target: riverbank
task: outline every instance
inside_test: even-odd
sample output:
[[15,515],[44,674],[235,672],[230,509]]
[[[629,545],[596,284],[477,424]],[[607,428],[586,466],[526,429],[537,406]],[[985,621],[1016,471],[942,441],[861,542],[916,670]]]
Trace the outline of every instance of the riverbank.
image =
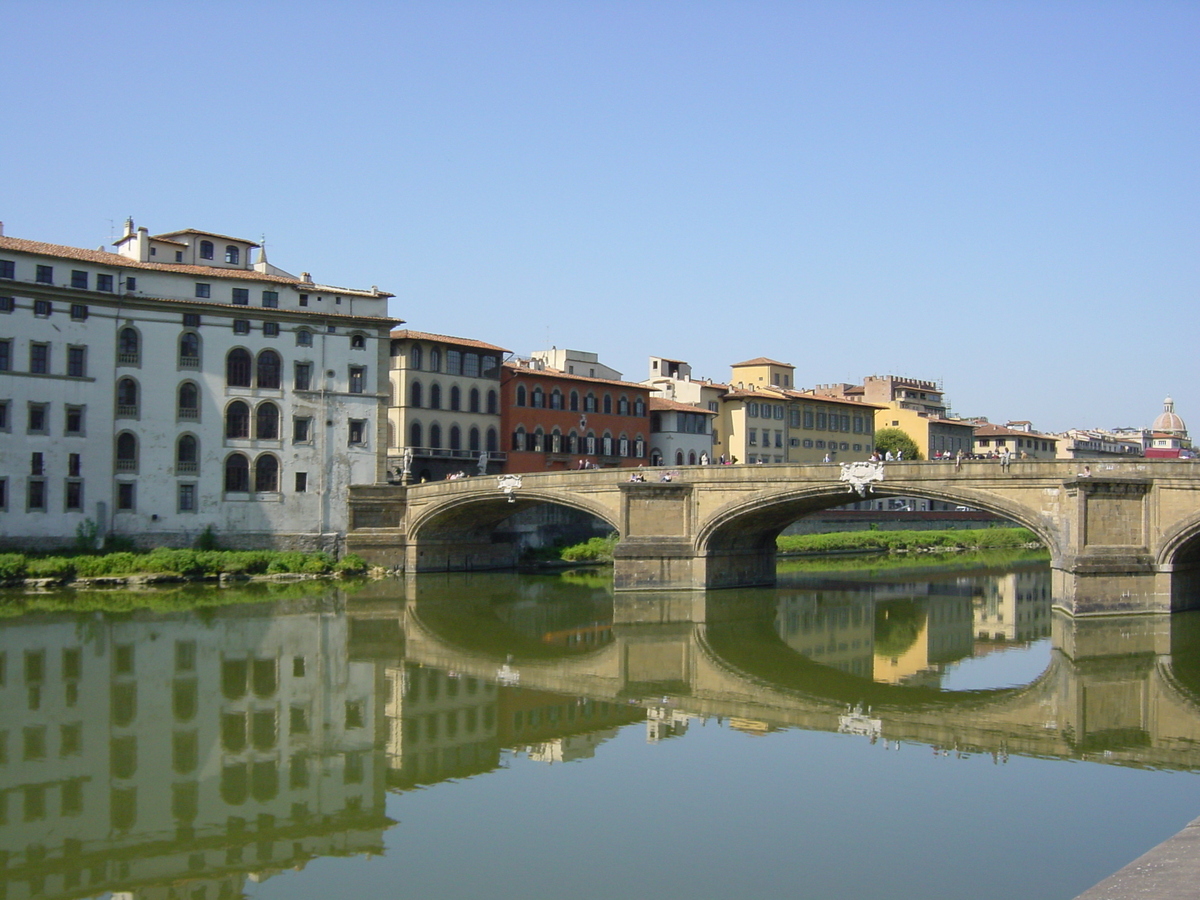
[[64,587],[118,587],[142,585],[253,580],[289,581],[363,575],[369,567],[360,557],[351,555],[336,559],[324,552],[274,551],[261,550],[243,551],[175,549],[160,548],[144,553],[123,551],[111,553],[45,556],[19,553],[0,554],[0,586],[42,589]]

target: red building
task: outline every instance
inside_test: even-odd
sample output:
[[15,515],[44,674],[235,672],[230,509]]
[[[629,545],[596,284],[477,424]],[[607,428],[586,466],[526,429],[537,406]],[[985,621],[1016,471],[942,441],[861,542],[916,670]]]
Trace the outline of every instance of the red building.
[[650,388],[637,383],[580,376],[549,367],[539,360],[517,360],[504,363],[501,374],[501,422],[509,446],[505,472],[518,473],[574,469],[586,466],[613,467],[646,465],[650,423],[648,407]]

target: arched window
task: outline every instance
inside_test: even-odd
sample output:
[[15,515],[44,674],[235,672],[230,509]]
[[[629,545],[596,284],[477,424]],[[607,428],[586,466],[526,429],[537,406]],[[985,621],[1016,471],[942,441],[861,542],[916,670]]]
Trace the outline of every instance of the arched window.
[[630,445],[628,437],[622,434],[618,441],[618,455],[622,457],[629,457],[630,453]]
[[312,346],[312,332],[307,329],[301,328],[296,331],[295,336],[295,344],[298,346]]
[[441,426],[437,423],[433,423],[429,429],[429,445],[431,449],[441,449]]
[[684,458],[682,450],[677,450],[675,454],[675,465],[684,465]]
[[449,433],[449,449],[453,451],[461,450],[461,431],[458,425],[456,424],[451,426]]
[[561,391],[557,387],[550,393],[550,409],[559,410],[563,409],[563,396]]
[[473,413],[478,413],[480,410],[480,398],[479,389],[472,387],[469,393],[469,411]]
[[477,452],[481,450],[480,441],[480,433],[477,427],[472,426],[469,431],[468,436],[468,449],[472,452]]
[[189,434],[184,434],[177,441],[175,466],[177,475],[197,474],[198,470],[198,443],[196,438]]
[[624,416],[629,415],[629,402],[626,396],[622,395],[618,401],[618,414]]
[[694,450],[689,451],[688,458],[688,465],[697,465],[697,458],[696,454]]
[[634,400],[634,415],[638,417],[644,417],[646,408],[644,401],[640,396]]
[[410,348],[409,355],[409,368],[416,370],[420,370],[422,366],[422,348],[418,345],[414,345]]
[[138,384],[131,378],[121,378],[117,386],[117,408],[116,413],[118,417],[136,417],[138,413],[139,397]]
[[550,442],[548,450],[552,453],[562,453],[562,435],[559,429],[556,427],[550,435]]
[[636,458],[644,458],[645,454],[645,442],[643,437],[639,434],[635,440],[634,445],[634,454]]
[[567,453],[574,454],[578,452],[579,440],[578,435],[574,429],[572,429],[567,438]]
[[596,438],[594,432],[589,432],[586,437],[585,442],[585,451],[586,455],[596,455]]
[[248,351],[242,348],[234,348],[227,356],[226,373],[227,387],[251,387],[251,374],[252,360]]
[[413,381],[410,386],[410,405],[416,408],[420,408],[422,404],[422,384],[418,381]]
[[418,422],[414,422],[410,424],[409,437],[409,446],[417,448],[422,447],[422,425]]
[[277,492],[279,488],[279,464],[277,458],[270,454],[262,454],[255,460],[255,491],[260,492]]
[[441,355],[440,350],[436,348],[431,348],[429,356],[429,370],[433,372],[440,372]]
[[441,408],[441,389],[439,384],[435,382],[431,385],[429,395],[429,407],[436,410]]
[[227,245],[225,249],[225,262],[228,264],[233,264],[235,265],[240,263],[240,249],[234,245]]
[[179,343],[178,368],[200,368],[200,338],[195,332],[184,332],[180,337]]
[[117,363],[122,364],[131,364],[136,365],[140,363],[140,336],[136,329],[127,326],[120,331],[118,341],[118,356]]
[[351,349],[362,350],[366,348],[366,340],[364,335],[356,333],[356,334],[351,335],[350,342]]
[[233,453],[225,460],[224,491],[229,492],[246,493],[250,491],[249,464],[247,457],[240,453]]
[[518,385],[516,391],[516,406],[523,407],[527,405],[527,393],[524,385]]
[[540,426],[535,429],[533,436],[533,444],[532,449],[536,452],[545,452],[544,432]]
[[255,438],[262,440],[277,440],[279,436],[280,413],[278,407],[270,401],[262,403],[256,408]]
[[260,352],[257,361],[257,388],[278,389],[281,383],[281,360],[279,354],[272,350],[267,349]]
[[178,391],[177,414],[177,419],[199,420],[199,391],[197,385],[191,382],[181,384]]
[[526,435],[523,426],[518,426],[516,430],[513,432],[512,449],[514,451],[525,451],[525,441]]
[[579,411],[579,396],[578,391],[572,390],[569,399],[569,407],[570,411],[577,412]]
[[602,453],[606,456],[613,456],[613,440],[612,435],[606,432],[602,440]]
[[603,412],[606,414],[611,414],[613,410],[612,398],[611,395],[606,393],[603,398]]
[[244,401],[236,400],[227,407],[225,417],[225,438],[230,439],[244,439],[250,437],[250,418],[248,405]]
[[593,393],[589,392],[584,399],[584,411],[588,413],[593,413],[597,411],[597,403],[595,395]]
[[485,449],[490,452],[494,452],[498,451],[498,434],[495,428],[489,427],[486,434],[486,444]]
[[487,396],[486,410],[488,414],[496,414],[498,410],[498,399],[496,391],[492,390],[489,390]]
[[136,473],[138,468],[138,444],[136,436],[129,432],[123,432],[117,436],[116,447],[116,472],[121,473]]
[[453,385],[450,390],[449,395],[449,409],[453,411],[458,411],[461,407],[461,393],[460,389],[457,385]]
[[544,393],[541,387],[537,386],[533,390],[531,394],[531,406],[535,408],[543,408],[545,404],[544,401]]
[[210,260],[214,258],[214,247],[213,242],[206,240],[200,242],[200,258],[203,259]]

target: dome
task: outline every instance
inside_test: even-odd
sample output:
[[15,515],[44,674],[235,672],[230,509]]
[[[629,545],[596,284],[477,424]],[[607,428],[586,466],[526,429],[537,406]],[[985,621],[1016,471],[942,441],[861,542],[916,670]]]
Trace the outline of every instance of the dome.
[[1187,435],[1186,423],[1174,412],[1174,403],[1172,397],[1167,397],[1164,401],[1164,411],[1154,421],[1152,431]]

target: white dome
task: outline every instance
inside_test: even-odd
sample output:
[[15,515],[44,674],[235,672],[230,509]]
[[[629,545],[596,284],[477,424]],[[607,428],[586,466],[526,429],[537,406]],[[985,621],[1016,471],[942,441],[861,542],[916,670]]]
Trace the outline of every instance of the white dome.
[[1154,421],[1152,431],[1187,435],[1186,423],[1174,412],[1174,403],[1172,398],[1168,396],[1164,401],[1164,411]]

